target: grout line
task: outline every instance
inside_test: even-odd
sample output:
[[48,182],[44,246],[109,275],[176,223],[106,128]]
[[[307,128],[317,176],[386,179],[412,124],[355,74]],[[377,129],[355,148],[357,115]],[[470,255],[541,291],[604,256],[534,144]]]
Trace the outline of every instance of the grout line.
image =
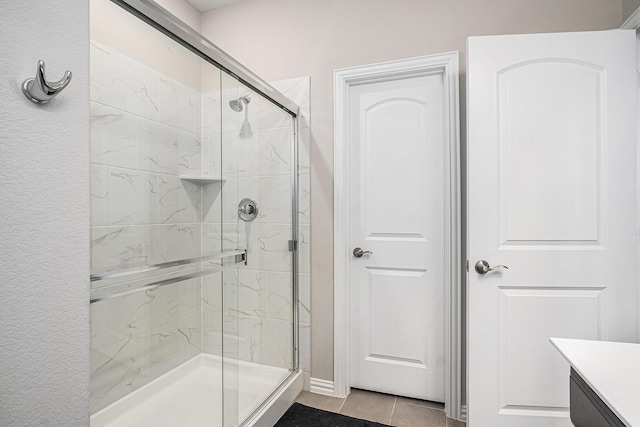
[[344,398],[343,397],[343,401],[337,413],[339,413],[340,414],[344,405],[345,404],[348,397],[348,396]]
[[388,424],[391,425],[391,421],[392,421],[396,406],[398,400],[397,397],[395,397],[394,402],[393,409],[392,407],[391,415],[389,419]]

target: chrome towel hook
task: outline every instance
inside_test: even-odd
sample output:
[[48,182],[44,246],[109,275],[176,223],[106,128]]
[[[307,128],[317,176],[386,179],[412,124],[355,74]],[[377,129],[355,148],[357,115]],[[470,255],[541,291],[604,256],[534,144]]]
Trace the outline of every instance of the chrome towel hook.
[[45,78],[45,62],[39,59],[36,73],[36,77],[25,80],[22,85],[23,92],[28,99],[35,103],[42,104],[46,104],[68,85],[71,79],[72,75],[71,71],[66,71],[62,79],[56,82],[48,82]]

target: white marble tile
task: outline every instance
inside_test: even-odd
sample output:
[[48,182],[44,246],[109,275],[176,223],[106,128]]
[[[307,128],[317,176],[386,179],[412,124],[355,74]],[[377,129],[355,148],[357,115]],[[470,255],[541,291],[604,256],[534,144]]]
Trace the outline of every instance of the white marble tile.
[[244,235],[244,228],[246,227],[246,223],[222,223],[221,244],[221,248],[223,252],[236,250],[237,249],[247,249],[247,244],[243,237]]
[[260,179],[260,193],[262,196],[265,221],[272,224],[292,224],[292,177],[287,175],[276,176],[264,177]]
[[135,367],[136,357],[136,341],[132,339],[126,339],[99,349],[92,348],[90,354],[90,411],[94,413],[112,403],[135,389],[136,381],[140,373]]
[[132,59],[118,53],[112,50],[110,53],[110,95],[108,105],[113,107],[136,115],[155,120],[158,120],[158,103],[159,99],[158,94],[158,72]]
[[258,129],[263,130],[263,129],[278,128],[282,127],[286,128],[290,131],[292,131],[293,120],[291,115],[265,98],[259,97],[258,100],[258,107],[259,113],[257,123],[253,125]]
[[249,136],[243,137],[239,135],[234,141],[235,147],[233,147],[237,152],[237,159],[236,168],[238,177],[255,177],[260,175],[259,165],[260,159],[260,153],[259,149],[261,141],[258,133],[254,133]]
[[240,185],[239,178],[230,178],[223,184],[220,198],[222,221],[224,223],[235,223],[239,221],[238,214],[238,203],[246,196],[240,193]]
[[178,160],[179,156],[178,141],[178,130],[170,126],[164,125],[157,122],[142,118],[137,118],[136,142],[137,144],[137,168],[140,170],[178,175]]
[[111,82],[110,75],[111,65],[110,50],[92,41],[90,45],[90,100],[103,104],[108,105],[110,100],[111,92]]
[[180,202],[180,196],[182,189],[182,180],[174,176],[166,175],[159,175],[158,197],[159,209],[159,222],[165,224],[174,224],[179,223],[181,211],[182,208]]
[[202,114],[203,104],[202,106],[203,101],[201,93],[198,89],[194,89],[192,93],[193,93],[193,97],[195,106],[195,123],[193,132],[197,134],[202,137],[204,135],[202,131],[202,118],[203,120]]
[[202,279],[202,307],[203,311],[217,312],[221,313],[223,309],[222,296],[223,298],[222,289],[222,272],[205,276]]
[[221,183],[214,183],[202,186],[201,192],[202,196],[201,215],[201,219],[202,223],[209,223],[216,224],[222,222],[222,190],[228,188],[226,182]]
[[239,86],[241,85],[237,80],[230,77],[223,73],[221,79],[222,84],[221,123],[221,129],[222,133],[238,133],[241,117],[239,113],[230,108],[229,101],[236,100],[241,96]]
[[149,362],[147,366],[150,375],[154,376],[158,376],[174,367],[178,364],[176,360],[180,354],[180,335],[178,331],[179,327],[179,321],[176,317],[176,319],[156,327],[149,332],[148,340]]
[[109,186],[109,168],[105,166],[95,165],[91,165],[91,179],[90,186],[91,208],[91,226],[105,226],[110,224],[110,212],[111,204]]
[[201,245],[203,253],[207,254],[212,253],[218,253],[222,252],[222,235],[223,225],[218,223],[203,223],[202,228]]
[[178,221],[181,223],[192,223],[200,221],[201,197],[201,186],[195,183],[185,180],[180,180],[179,197],[179,212]]
[[[188,281],[179,282],[159,288],[155,291],[159,302],[151,307],[155,310],[152,314],[154,321],[154,326],[162,325],[179,321],[180,314],[180,289],[183,283],[188,283]],[[171,328],[176,327],[170,331],[177,333],[177,324],[175,325],[171,325]]]
[[272,319],[293,321],[293,289],[292,274],[289,272],[268,272],[268,318]]
[[309,75],[304,77],[300,77],[275,81],[270,83],[271,85],[299,106],[302,114],[308,116],[310,109],[310,95],[309,97],[310,79]]
[[178,336],[180,340],[180,351],[182,360],[187,360],[199,354],[202,348],[202,337],[201,318],[200,313],[193,313],[193,314],[183,317],[179,320]]
[[299,367],[303,372],[310,373],[311,371],[311,360],[310,343],[311,339],[310,335],[311,329],[309,323],[300,322],[298,326],[299,326]]
[[[258,128],[256,125],[257,121],[256,116],[256,106],[251,103],[245,104],[243,102],[243,111],[238,113],[240,115],[239,124],[238,137],[241,139],[251,139],[254,135]],[[251,95],[253,100],[258,95]]]
[[200,281],[199,277],[198,279],[192,279],[183,282],[179,288],[180,316],[182,318],[190,316],[195,313],[196,301],[196,280]]
[[110,170],[110,179],[109,183],[111,192],[111,225],[132,224],[158,224],[158,175],[123,169],[114,169]]
[[299,129],[298,138],[298,169],[299,173],[310,173],[310,146],[311,142],[310,129],[308,118],[300,115],[298,125]]
[[129,168],[134,169],[136,165],[136,123],[135,116],[96,103],[90,102],[90,155],[91,163]]
[[178,227],[174,224],[169,225],[157,225],[141,226],[135,227],[138,265],[152,265],[165,262],[173,261],[178,259]]
[[230,315],[235,315],[261,317],[267,317],[267,274],[261,271],[240,269],[236,283],[226,287],[226,289],[233,287],[237,288],[237,307],[229,307],[230,311]]
[[291,225],[279,225],[252,223],[246,223],[240,229],[240,246],[244,244],[248,251],[248,267],[252,269],[268,271],[278,271],[285,272],[291,270],[291,253],[288,249],[288,242],[291,238]]
[[298,241],[299,257],[299,272],[301,273],[310,274],[310,252],[311,248],[310,241],[310,225],[299,225],[299,237]]
[[[223,311],[225,320],[229,320],[237,317],[244,316],[240,311],[241,304],[239,283],[240,283],[239,274],[240,276],[240,269],[233,269],[222,272],[223,292]],[[266,282],[264,285],[266,291]]]
[[206,309],[203,313],[202,351],[205,353],[222,356],[223,350],[222,327],[222,312],[206,311]]
[[263,363],[262,350],[265,345],[264,340],[264,322],[268,319],[253,317],[243,317],[238,319],[239,334],[238,335],[238,356],[240,360],[259,363]]
[[134,227],[91,227],[91,269],[92,273],[103,272],[119,268],[124,268],[134,266],[136,261],[135,238]]
[[300,174],[298,182],[298,195],[299,199],[298,210],[298,218],[299,224],[305,225],[309,225],[311,222],[311,202],[310,179],[310,174]]
[[224,176],[222,172],[222,147],[221,134],[214,134],[212,135],[203,137],[203,160],[202,164],[203,172],[202,170],[203,176],[208,176],[217,178],[221,178]]
[[259,157],[257,170],[260,176],[289,175],[292,173],[293,158],[292,141],[292,132],[290,128],[276,128],[259,131],[259,137],[260,139],[258,148],[259,152]]
[[198,108],[200,95],[196,96],[196,91],[188,86],[168,77],[160,75],[158,84],[159,92],[159,112],[158,116],[161,123],[167,124],[188,132],[193,133],[201,131],[196,126],[197,122],[196,118],[199,114]]
[[300,107],[300,114],[298,117],[298,125],[299,129],[298,140],[298,163],[300,173],[309,173],[309,149],[310,139],[309,124],[311,119],[310,104],[310,78],[307,76],[271,82],[272,85]]
[[306,323],[311,323],[311,293],[310,284],[311,282],[309,274],[298,274],[298,292],[299,322]]
[[110,344],[111,340],[111,334],[110,311],[109,301],[102,301],[91,304],[90,316],[91,346],[92,349],[100,349]]
[[178,164],[179,174],[184,175],[199,176],[202,172],[202,160],[201,139],[199,135],[181,130],[178,135],[179,159]]
[[210,136],[216,134],[220,134],[222,131],[222,101],[221,94],[219,90],[207,92],[201,94],[202,102],[202,136]]
[[178,224],[178,255],[179,259],[187,259],[201,256],[201,232],[202,226],[199,224]]
[[139,292],[112,300],[110,300],[110,310],[112,334],[114,342],[130,339],[135,339],[155,326],[154,322],[153,314],[157,309],[153,307],[158,303],[156,292],[151,291],[147,292]]
[[263,364],[285,368],[291,368],[293,357],[293,334],[291,322],[251,317],[239,318],[239,359]]
[[241,150],[239,146],[240,142],[237,133],[223,133],[221,137],[222,144],[221,151],[221,158],[222,176],[223,176],[229,179],[241,176],[241,167],[239,163],[239,158]]

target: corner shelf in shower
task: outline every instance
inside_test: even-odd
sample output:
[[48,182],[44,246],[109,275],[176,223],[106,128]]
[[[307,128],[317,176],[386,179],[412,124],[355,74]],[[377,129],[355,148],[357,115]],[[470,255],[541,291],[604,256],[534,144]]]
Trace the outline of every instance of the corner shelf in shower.
[[183,180],[194,182],[202,184],[206,184],[224,182],[228,179],[225,177],[218,178],[214,177],[200,176],[180,175],[179,178]]

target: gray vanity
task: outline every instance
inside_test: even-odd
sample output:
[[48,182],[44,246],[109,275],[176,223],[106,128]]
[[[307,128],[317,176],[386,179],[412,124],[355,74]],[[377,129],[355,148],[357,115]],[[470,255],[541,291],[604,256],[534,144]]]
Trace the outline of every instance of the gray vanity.
[[640,344],[556,338],[550,338],[552,343],[570,364],[570,414],[572,423],[577,427],[640,427]]

